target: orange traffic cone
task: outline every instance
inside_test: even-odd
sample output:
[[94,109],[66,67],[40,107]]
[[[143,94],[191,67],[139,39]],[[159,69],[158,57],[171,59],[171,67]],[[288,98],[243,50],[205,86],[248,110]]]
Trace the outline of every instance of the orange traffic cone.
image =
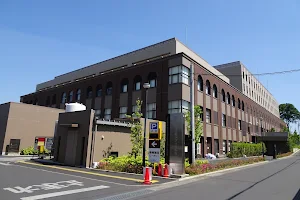
[[149,167],[145,167],[145,173],[144,180],[143,184],[149,184],[147,185],[151,184],[150,177],[150,171],[149,173],[150,169]]
[[158,166],[158,176],[162,176],[162,165],[160,163]]
[[168,168],[168,164],[165,164],[163,177],[169,177],[169,173],[168,170],[169,172]]

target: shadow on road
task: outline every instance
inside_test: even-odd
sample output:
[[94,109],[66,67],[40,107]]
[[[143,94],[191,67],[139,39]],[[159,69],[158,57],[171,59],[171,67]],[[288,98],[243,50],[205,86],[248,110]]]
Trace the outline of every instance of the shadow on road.
[[293,199],[294,200],[300,200],[300,188],[297,193]]

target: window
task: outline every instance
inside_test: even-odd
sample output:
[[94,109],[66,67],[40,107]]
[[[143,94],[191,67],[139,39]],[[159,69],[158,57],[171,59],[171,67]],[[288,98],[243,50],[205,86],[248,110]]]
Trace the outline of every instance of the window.
[[152,88],[156,87],[156,79],[153,79],[149,81],[150,83],[150,88]]
[[104,112],[104,119],[106,120],[110,120],[111,118],[111,109],[109,108],[107,109],[105,109]]
[[69,99],[68,97],[69,102],[72,102],[73,100],[73,91],[70,91],[69,94]]
[[157,86],[157,76],[155,72],[150,72],[148,76],[148,80],[150,85],[150,88],[153,88]]
[[103,86],[99,85],[97,87],[96,93],[96,97],[101,97],[102,95],[102,87]]
[[199,91],[203,91],[203,80],[201,76],[199,74],[198,79],[197,88]]
[[95,117],[99,117],[100,119],[101,115],[101,110],[99,109],[100,110],[95,110]]
[[33,105],[38,105],[38,99],[36,97],[33,103]]
[[246,82],[247,80],[247,73],[246,75]]
[[189,80],[190,72],[189,68],[188,68],[184,66],[177,66],[175,67],[169,68],[169,84],[179,83],[183,83],[189,85]]
[[149,103],[147,106],[147,113],[146,115],[148,119],[155,119],[156,117],[156,103]]
[[[46,100],[46,106],[49,106],[50,104],[50,96],[48,96]],[[24,101],[24,103],[25,103],[25,102]]]
[[106,86],[106,95],[112,95],[112,82],[108,82]]
[[189,111],[190,103],[184,100],[182,100],[182,113],[185,113]]
[[141,112],[141,107],[138,111],[138,106],[137,105],[133,105],[132,108],[132,113],[139,112]]
[[136,91],[139,91],[141,89],[141,85],[142,79],[140,76],[135,76],[134,81],[134,88],[132,88]]
[[177,100],[175,101],[169,101],[168,104],[168,112],[169,114],[176,113],[185,113],[189,110],[190,106],[190,103],[184,100]]
[[252,91],[252,98],[253,96],[253,89]]
[[244,71],[243,73],[243,80],[244,78]]
[[53,95],[52,100],[52,105],[56,105],[56,95]]
[[206,108],[206,123],[211,123],[211,110]]
[[222,89],[221,93],[222,97],[222,102],[225,102],[225,97],[226,99],[225,94],[225,93],[223,89]]
[[233,94],[232,97],[232,106],[235,107],[235,98]]
[[87,99],[92,98],[93,95],[92,88],[90,85],[87,89],[87,91],[86,95]]
[[81,89],[78,89],[76,93],[76,101],[79,102],[80,102],[81,96]]
[[127,111],[127,107],[120,107],[119,112],[119,118],[126,118]]
[[227,94],[227,104],[230,104],[230,95],[228,91]]
[[122,93],[126,93],[127,91],[127,89],[128,85],[126,84],[127,85],[122,85],[122,89],[121,87]]
[[241,120],[238,120],[238,129],[241,130]]
[[206,94],[209,95],[211,94],[211,89],[209,80],[207,80],[206,83]]
[[242,100],[242,109],[244,112],[244,102]]
[[246,87],[245,89],[245,84],[243,84],[243,89],[245,92]]
[[67,100],[66,94],[65,91],[62,95],[61,103],[64,104],[65,104]]
[[238,109],[241,109],[241,103],[239,97],[238,100]]
[[250,135],[250,127],[248,125],[248,132]]
[[200,106],[201,112],[199,118],[200,116],[201,121],[203,121],[203,108],[204,107]]
[[225,127],[226,127],[226,115],[224,114],[222,114],[222,126]]
[[216,85],[214,83],[213,88],[213,97],[216,98],[218,97],[218,93]]
[[128,79],[123,79],[121,82],[121,93],[126,93],[128,90]]

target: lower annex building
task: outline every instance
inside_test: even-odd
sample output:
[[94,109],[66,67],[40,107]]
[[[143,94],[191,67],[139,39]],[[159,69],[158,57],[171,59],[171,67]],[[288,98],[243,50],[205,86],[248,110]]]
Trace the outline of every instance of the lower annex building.
[[[254,101],[237,88],[230,84],[231,80],[175,38],[167,40],[105,61],[104,61],[56,77],[52,80],[37,85],[36,92],[22,96],[20,101],[24,103],[63,109],[66,102],[81,102],[89,109],[94,109],[97,117],[107,119],[125,118],[125,114],[131,114],[136,108],[136,99],[143,99],[142,111],[147,118],[165,121],[168,113],[186,112],[189,108],[190,94],[189,78],[190,74],[190,66],[194,65],[195,105],[201,105],[203,112],[203,134],[198,154],[204,155],[208,153],[227,153],[230,149],[230,144],[235,141],[254,142],[255,135],[272,130],[279,131],[286,125],[283,121],[264,107]],[[149,82],[147,111],[145,104],[146,91],[143,87],[144,82]]]

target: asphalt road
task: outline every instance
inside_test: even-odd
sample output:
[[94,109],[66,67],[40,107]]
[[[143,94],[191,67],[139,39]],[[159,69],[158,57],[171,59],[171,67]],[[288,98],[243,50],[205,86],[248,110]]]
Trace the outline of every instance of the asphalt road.
[[201,199],[206,200],[251,200],[255,199],[262,200],[300,200],[300,153],[297,153],[295,156],[279,160],[270,161],[266,164],[261,164],[257,166],[236,171],[231,173],[217,174],[213,175],[185,185],[174,187],[157,191],[134,199],[145,200],[165,200],[169,199],[176,200],[197,200]]
[[29,161],[24,161],[24,158],[0,158],[0,199],[7,200],[20,199],[24,200],[47,199],[55,200],[70,199],[74,200],[79,199],[90,200],[96,200],[116,195],[131,193],[135,191],[138,191],[164,183],[173,181],[171,180],[155,178],[152,186],[144,185],[140,182],[144,178],[140,175],[133,175],[105,172],[94,170],[76,168],[59,166],[45,165]]

